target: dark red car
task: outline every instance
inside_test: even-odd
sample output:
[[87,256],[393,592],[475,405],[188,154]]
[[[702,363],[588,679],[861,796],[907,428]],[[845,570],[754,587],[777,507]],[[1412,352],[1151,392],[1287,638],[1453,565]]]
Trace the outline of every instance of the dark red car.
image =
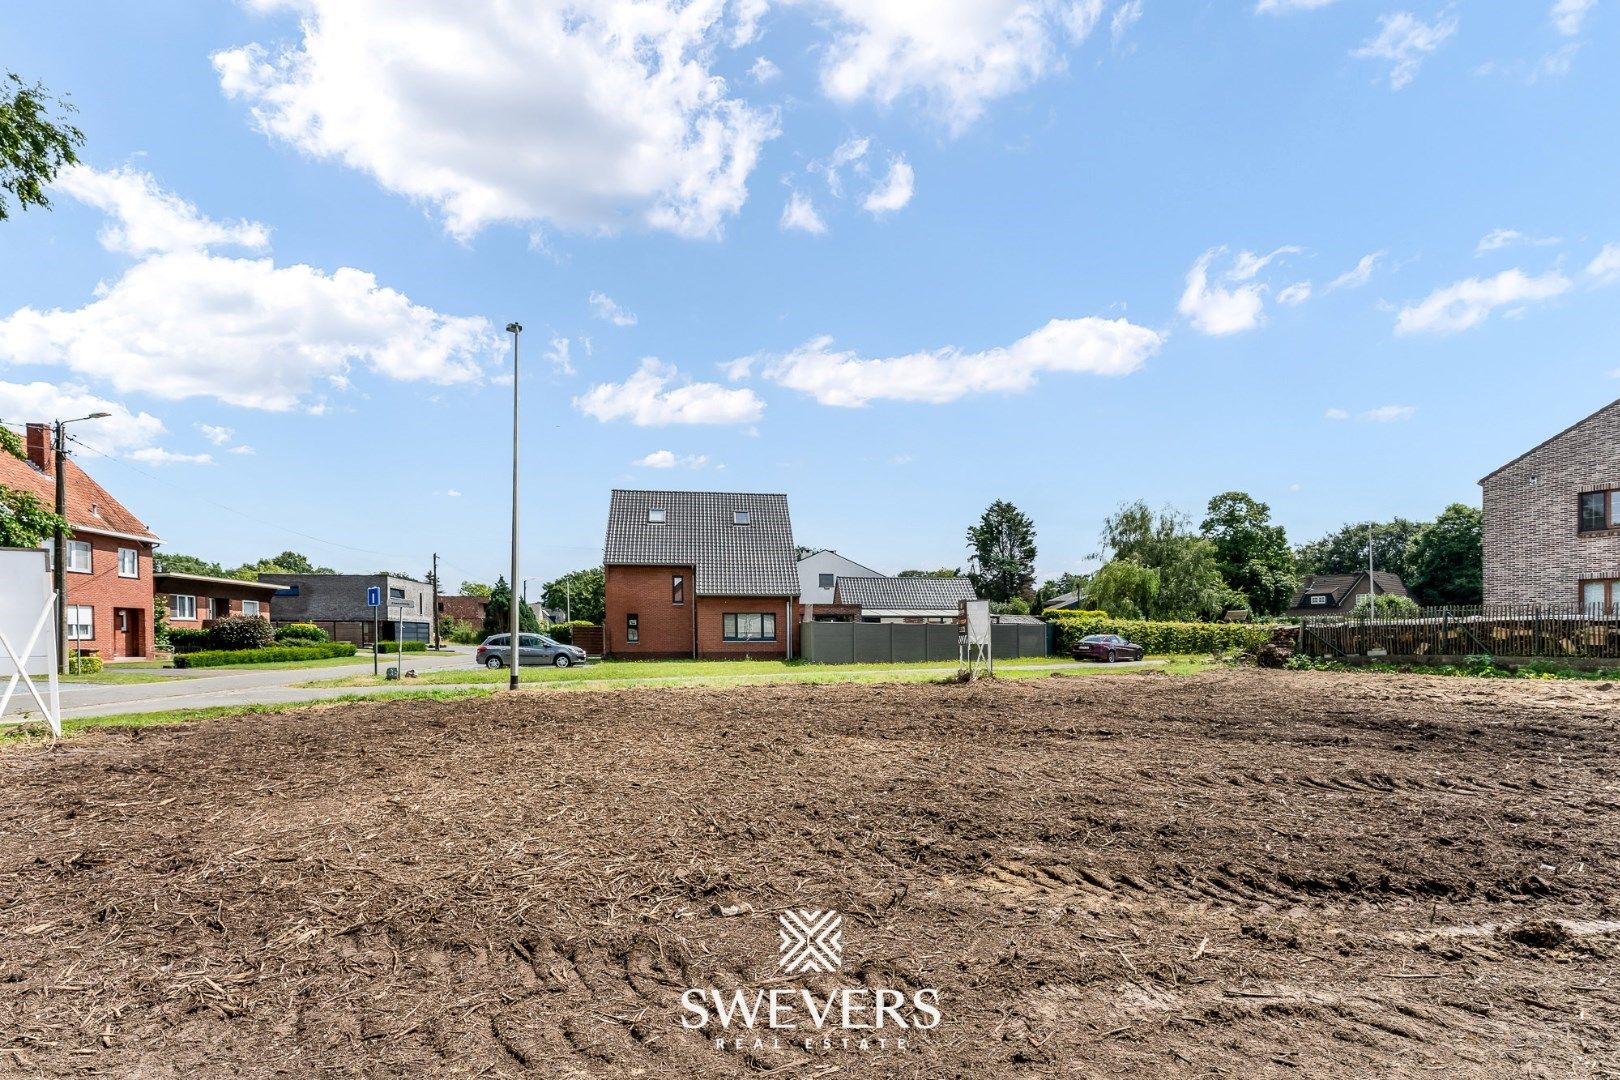
[[1071,654],[1075,660],[1095,660],[1108,663],[1119,661],[1139,661],[1143,659],[1145,651],[1143,646],[1133,643],[1118,635],[1106,634],[1085,636],[1071,649]]

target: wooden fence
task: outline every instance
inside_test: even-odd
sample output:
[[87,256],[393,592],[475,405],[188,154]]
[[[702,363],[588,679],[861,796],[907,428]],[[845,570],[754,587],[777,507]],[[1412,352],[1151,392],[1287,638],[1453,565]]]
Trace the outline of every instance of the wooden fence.
[[1536,657],[1578,659],[1620,658],[1620,613],[1604,613],[1601,608],[1515,605],[1494,605],[1479,607],[1426,608],[1411,617],[1309,617],[1302,620],[1297,648],[1312,657],[1364,656],[1398,658],[1433,658],[1488,654],[1495,657]]

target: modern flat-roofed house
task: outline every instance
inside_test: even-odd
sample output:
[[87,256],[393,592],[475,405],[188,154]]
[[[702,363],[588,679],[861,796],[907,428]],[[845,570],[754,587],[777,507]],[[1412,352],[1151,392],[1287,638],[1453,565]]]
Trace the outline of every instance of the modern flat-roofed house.
[[[1322,574],[1305,576],[1301,581],[1286,615],[1292,617],[1319,615],[1341,615],[1353,611],[1360,599],[1369,593],[1368,576],[1366,570],[1350,574]],[[1374,571],[1371,591],[1378,595],[1392,595],[1408,599],[1409,595],[1400,577],[1392,573]]]
[[167,598],[167,621],[175,628],[202,629],[221,619],[242,616],[271,619],[271,600],[281,586],[272,583],[181,573],[159,571],[154,574],[154,590]]
[[860,622],[902,622],[906,623],[951,622],[958,617],[959,601],[978,599],[972,581],[964,577],[839,577],[835,586],[835,603],[860,607]]
[[1578,604],[1605,613],[1620,611],[1620,400],[1616,400],[1541,443],[1481,479],[1482,503],[1484,601],[1488,604],[1526,604],[1568,607]]
[[859,608],[852,605],[835,605],[834,600],[836,582],[839,577],[883,577],[881,573],[847,558],[830,548],[814,552],[798,561],[800,588],[800,620],[827,621],[848,621],[860,616]]
[[614,489],[611,494],[604,551],[605,595],[604,654],[617,658],[791,657],[799,582],[787,496],[775,494]]
[[434,613],[431,584],[392,575],[312,574],[262,573],[258,580],[278,587],[273,596],[276,625],[307,621],[327,631],[334,640],[369,646],[374,641],[374,613],[367,603],[368,588],[377,587],[382,604],[376,615],[382,641],[430,641]]
[[[70,458],[65,463],[66,517],[72,530],[67,542],[65,573],[66,650],[97,654],[103,659],[148,659],[155,656],[152,622],[153,597],[152,552],[162,540]],[[26,424],[26,462],[0,451],[0,486],[30,494],[47,508],[55,506],[55,460],[49,424]],[[54,542],[47,539],[46,546],[54,555]]]

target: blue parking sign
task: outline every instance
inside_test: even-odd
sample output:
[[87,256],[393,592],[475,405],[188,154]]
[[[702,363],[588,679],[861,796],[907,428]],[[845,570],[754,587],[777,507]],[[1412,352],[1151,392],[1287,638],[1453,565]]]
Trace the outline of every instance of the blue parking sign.
[[376,586],[372,586],[367,588],[367,605],[374,608],[380,606],[380,587]]

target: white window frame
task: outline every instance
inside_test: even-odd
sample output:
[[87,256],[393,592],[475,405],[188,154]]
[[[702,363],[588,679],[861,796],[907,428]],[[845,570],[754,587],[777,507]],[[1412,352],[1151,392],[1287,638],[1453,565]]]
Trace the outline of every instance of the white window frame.
[[751,525],[751,511],[744,509],[735,509],[733,512],[733,523],[737,526],[746,526]]
[[649,508],[647,512],[647,523],[652,524],[667,524],[667,510],[664,508]]
[[[729,643],[738,642],[776,642],[776,618],[774,613],[729,612],[722,615],[722,640]],[[729,622],[730,632],[726,631]],[[766,626],[770,628],[767,636]]]
[[[89,574],[93,572],[93,547],[89,542],[70,539],[66,541],[67,572]],[[82,552],[83,558],[81,566],[77,557]]]
[[67,605],[65,609],[66,637],[68,641],[95,641],[94,622],[94,607],[90,605]]
[[[120,547],[118,551],[118,571],[120,578],[139,579],[139,549]],[[126,555],[130,566],[126,572]]]
[[257,600],[242,600],[242,613],[243,617],[260,617],[260,606],[261,602]]
[[[188,594],[170,594],[170,610],[168,614],[168,618],[186,621],[197,621],[197,596]],[[183,613],[182,608],[189,608],[188,612]],[[188,604],[182,604],[182,600],[188,602]]]

